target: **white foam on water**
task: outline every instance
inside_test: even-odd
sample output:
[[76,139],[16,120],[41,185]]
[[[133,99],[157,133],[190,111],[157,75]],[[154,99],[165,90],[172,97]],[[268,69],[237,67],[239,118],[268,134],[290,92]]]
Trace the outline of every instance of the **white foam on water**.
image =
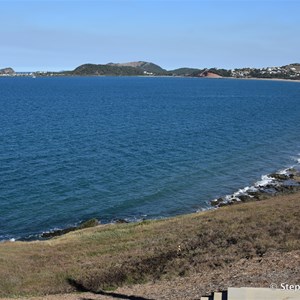
[[209,210],[215,209],[216,208],[211,206],[209,207],[202,207],[196,210],[196,213],[198,213]]
[[18,238],[20,237],[15,236],[17,237],[13,237],[6,235],[0,235],[0,243],[7,242],[14,242],[20,239]]
[[[239,198],[239,196],[246,195],[252,198],[253,196],[248,194],[248,192],[253,192],[257,191],[257,188],[254,186],[247,186],[244,188],[240,189],[236,192],[232,193],[234,194],[226,195],[224,198],[225,202],[231,201],[231,200],[235,199],[237,201],[242,201]],[[216,198],[215,200],[217,200]]]
[[298,156],[294,156],[290,158],[293,160],[298,164],[300,164],[300,154],[299,152]]
[[253,192],[257,191],[257,188],[254,186],[249,186],[248,188],[248,186],[242,189],[240,189],[235,193],[233,194],[236,195],[234,194],[238,195],[248,195],[248,192]]
[[234,200],[233,199],[237,201],[241,201],[240,200],[237,195],[237,192],[230,195],[226,195],[224,198],[226,203],[227,202]]
[[281,175],[289,175],[290,173],[290,169],[293,167],[289,167],[291,168],[287,168],[279,171],[277,173]]
[[265,186],[274,182],[274,179],[270,177],[267,175],[262,175],[261,180],[256,182],[254,185],[256,187],[261,187]]
[[227,202],[232,198],[232,195],[226,195],[224,198],[226,203]]
[[[242,201],[239,197],[245,195],[253,199],[254,195],[251,195],[251,192],[255,192],[263,190],[269,186],[274,187],[282,184],[280,180],[277,180],[277,179],[270,176],[271,174],[267,175],[262,175],[260,180],[256,182],[251,186],[247,186],[244,188],[242,188],[235,192],[229,195],[225,195],[223,198],[223,203],[227,203],[233,201]],[[275,174],[286,175],[288,176],[294,173],[295,169],[297,171],[295,172],[300,172],[300,158],[298,157],[293,157],[293,160],[297,161],[298,164],[280,170],[276,172],[275,173]],[[218,203],[218,199],[214,199],[212,202]],[[300,157],[300,152],[299,155]]]

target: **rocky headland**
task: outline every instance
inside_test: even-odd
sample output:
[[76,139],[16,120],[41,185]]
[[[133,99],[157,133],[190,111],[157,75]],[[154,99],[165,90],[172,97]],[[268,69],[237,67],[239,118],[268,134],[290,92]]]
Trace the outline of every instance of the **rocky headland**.
[[0,69],[0,76],[12,76],[16,74],[14,70],[11,68],[10,67],[6,68]]
[[252,186],[241,189],[233,194],[218,198],[211,201],[211,205],[215,207],[219,207],[231,205],[253,201],[258,201],[267,199],[275,196],[288,194],[300,191],[300,172],[293,168],[289,168],[281,172],[269,174],[261,177],[263,178]]

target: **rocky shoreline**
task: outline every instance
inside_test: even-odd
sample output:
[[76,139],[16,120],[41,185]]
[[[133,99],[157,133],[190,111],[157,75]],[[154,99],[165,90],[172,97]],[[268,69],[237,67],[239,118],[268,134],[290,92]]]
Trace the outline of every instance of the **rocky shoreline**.
[[[230,195],[211,200],[210,203],[211,207],[216,208],[255,201],[260,201],[280,195],[285,195],[300,191],[300,171],[292,167],[279,172],[277,172],[262,176],[262,179],[251,186],[240,190]],[[45,232],[39,235],[40,240],[49,239],[66,234],[70,232],[100,225],[101,221],[95,218],[81,222],[79,225]],[[111,223],[119,224],[124,223],[132,223],[124,219],[117,219]]]
[[[294,168],[288,168],[288,169],[262,176],[262,180],[257,182],[252,186],[241,189],[233,194],[218,198],[210,201],[211,206],[214,208],[233,205],[255,201],[260,201],[280,195],[285,195],[300,191],[300,171]],[[79,230],[100,225],[101,221],[95,218],[82,222],[77,226],[69,227],[62,229],[58,229],[40,234],[40,239],[49,239],[63,235],[73,231]],[[118,219],[111,223],[121,224],[122,223],[131,223],[123,219]]]
[[267,199],[278,195],[282,195],[289,194],[295,192],[300,191],[300,171],[294,168],[288,168],[288,169],[278,172],[262,176],[262,180],[257,182],[252,186],[241,189],[233,194],[218,198],[211,201],[210,202],[211,205],[216,208],[220,207],[248,202],[253,201],[258,201]]
[[[88,220],[80,222],[80,224],[76,226],[67,227],[63,229],[57,229],[45,232],[44,232],[39,235],[40,239],[50,239],[56,237],[61,236],[70,232],[98,226],[99,225],[101,225],[101,221],[96,218],[93,218]],[[116,220],[107,224],[124,224],[129,223],[131,222],[124,220],[126,219],[116,219]]]
[[63,235],[70,232],[87,228],[94,227],[100,224],[100,222],[98,219],[94,218],[80,223],[78,226],[68,227],[64,229],[59,229],[43,233],[39,236],[43,239],[48,239],[59,236]]

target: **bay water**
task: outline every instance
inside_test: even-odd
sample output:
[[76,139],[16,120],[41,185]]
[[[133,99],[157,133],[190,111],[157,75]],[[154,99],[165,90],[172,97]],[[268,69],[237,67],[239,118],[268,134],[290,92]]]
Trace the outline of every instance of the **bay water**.
[[74,225],[81,221],[95,217],[106,223],[121,218],[131,221],[147,218],[162,218],[209,208],[212,199],[232,193],[259,180],[262,175],[292,166],[300,166],[300,83],[279,81],[186,78],[104,77],[54,77],[50,78],[0,78],[0,240],[32,238],[38,238],[42,232]]

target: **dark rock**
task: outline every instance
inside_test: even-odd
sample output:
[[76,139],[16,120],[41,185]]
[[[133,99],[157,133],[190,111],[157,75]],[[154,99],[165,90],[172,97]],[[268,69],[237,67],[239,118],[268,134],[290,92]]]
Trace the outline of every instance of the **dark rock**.
[[83,222],[78,225],[76,229],[83,229],[97,226],[97,224],[98,226],[100,222],[95,218],[88,220]]
[[274,186],[274,184],[268,184],[263,187],[265,189],[272,189]]
[[70,232],[82,229],[98,226],[100,222],[96,219],[94,218],[89,220],[88,220],[81,223],[78,226],[74,227],[69,227],[64,229],[60,229],[49,232],[46,232],[41,234],[41,238],[51,238],[63,235]]
[[229,204],[229,202],[221,202],[218,206],[218,207],[222,207],[230,205]]
[[114,222],[117,224],[121,224],[130,223],[124,219],[118,219]]
[[300,175],[299,171],[298,171],[294,168],[290,168],[287,170],[289,174],[289,176],[299,176]]
[[44,238],[51,238],[63,235],[65,234],[76,230],[76,227],[68,227],[70,228],[56,230],[49,232],[42,233],[41,237]]
[[241,195],[237,197],[243,202],[253,201],[254,200],[252,196],[251,198],[249,195]]
[[289,188],[287,186],[285,187],[281,185],[276,185],[278,186],[274,186],[274,188],[276,191],[277,192],[282,193]]
[[239,199],[239,196],[238,198],[232,197],[229,202],[233,203],[241,201]]
[[217,206],[221,203],[225,201],[224,200],[223,198],[217,198],[219,199],[215,199],[211,201],[211,205],[213,206]]
[[294,181],[300,183],[300,176],[296,175],[298,176],[295,175],[293,178]]
[[290,178],[289,175],[283,174],[273,173],[269,175],[269,177],[279,180],[286,180]]
[[258,199],[259,199],[259,196],[260,198],[263,193],[260,191],[256,191],[254,192],[249,192],[247,193],[251,196],[253,196],[253,198]]

